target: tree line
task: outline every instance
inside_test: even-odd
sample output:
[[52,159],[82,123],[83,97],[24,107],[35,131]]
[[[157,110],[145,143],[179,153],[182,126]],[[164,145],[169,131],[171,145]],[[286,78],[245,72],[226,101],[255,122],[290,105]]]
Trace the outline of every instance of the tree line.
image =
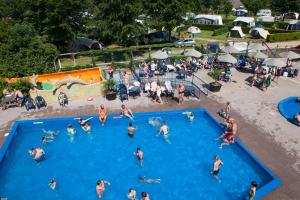
[[[203,13],[222,13],[227,14],[231,12],[232,5],[230,0],[13,0],[0,0],[0,76],[24,76],[33,72],[38,73],[51,72],[54,58],[57,53],[66,51],[67,44],[73,39],[77,37],[85,37],[97,40],[105,44],[110,44],[114,43],[125,46],[134,45],[138,45],[146,34],[149,28],[159,30],[167,30],[170,34],[174,27],[180,25],[183,21],[182,17],[186,12]],[[256,1],[260,3],[266,1],[274,2],[261,5],[262,8],[269,4],[278,10],[283,11],[299,8],[299,0],[244,0],[247,6],[251,7],[246,1],[252,2]],[[140,24],[136,20],[139,15],[150,16],[144,25]]]

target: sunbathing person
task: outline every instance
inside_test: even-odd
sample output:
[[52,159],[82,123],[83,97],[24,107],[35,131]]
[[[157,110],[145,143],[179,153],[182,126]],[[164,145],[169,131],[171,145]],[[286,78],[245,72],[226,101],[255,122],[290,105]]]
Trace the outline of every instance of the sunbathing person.
[[150,183],[148,184],[155,183],[160,183],[161,179],[157,178],[153,179],[151,178],[147,178],[140,176],[138,178],[141,183]]
[[36,161],[39,162],[43,160],[44,158],[45,153],[43,149],[39,147],[35,148],[31,148],[29,151],[30,156]]
[[99,119],[102,125],[103,127],[106,121],[107,115],[106,109],[102,103],[99,108]]
[[132,120],[134,117],[132,112],[131,109],[130,109],[126,106],[123,104],[121,106],[122,112],[121,110],[121,115],[127,116],[128,118]]

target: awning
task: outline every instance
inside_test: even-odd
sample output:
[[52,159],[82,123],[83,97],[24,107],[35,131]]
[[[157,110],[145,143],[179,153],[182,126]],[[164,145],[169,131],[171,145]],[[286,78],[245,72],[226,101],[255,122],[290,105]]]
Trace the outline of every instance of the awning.
[[203,54],[198,51],[194,49],[187,49],[182,53],[186,56],[187,56],[199,58],[202,56],[202,55]]
[[168,58],[168,54],[160,50],[157,51],[151,54],[151,58],[158,59],[167,59]]
[[268,58],[262,63],[268,66],[271,66],[282,67],[286,66],[286,59],[284,58]]
[[283,52],[279,54],[282,58],[287,58],[291,60],[296,59],[300,59],[300,54],[298,54],[292,51],[287,51],[289,52]]
[[237,63],[237,59],[231,55],[229,54],[224,54],[226,55],[222,55],[218,56],[218,60],[217,58],[218,62],[230,63],[233,64]]
[[255,52],[253,52],[249,53],[249,55],[259,59],[266,59],[269,57],[267,55],[259,51]]

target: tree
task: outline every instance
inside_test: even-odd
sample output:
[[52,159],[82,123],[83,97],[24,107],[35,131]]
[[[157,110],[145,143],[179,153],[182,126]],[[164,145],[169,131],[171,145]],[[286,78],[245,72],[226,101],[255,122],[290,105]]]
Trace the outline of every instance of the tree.
[[176,26],[180,25],[183,20],[182,21],[182,16],[184,16],[185,12],[185,8],[184,1],[174,0],[170,1],[166,0],[144,0],[143,3],[145,11],[150,17],[150,21],[149,23],[150,27],[154,28],[158,30],[162,30],[164,29],[168,31],[169,35],[169,40],[171,40],[171,32]]
[[248,10],[252,12],[255,15],[259,9],[263,9],[268,7],[269,3],[269,0],[242,0],[242,2]]
[[273,11],[280,13],[294,12],[298,12],[300,9],[300,1],[298,0],[273,0],[269,2]]
[[223,0],[222,5],[222,9],[225,14],[226,18],[227,18],[230,13],[231,13],[233,6],[231,1],[229,0]]

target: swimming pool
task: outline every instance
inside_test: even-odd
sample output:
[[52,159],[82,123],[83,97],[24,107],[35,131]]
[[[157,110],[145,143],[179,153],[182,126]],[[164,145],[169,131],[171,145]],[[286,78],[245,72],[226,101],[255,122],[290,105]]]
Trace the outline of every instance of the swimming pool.
[[[258,199],[280,185],[281,181],[259,162],[253,156],[239,141],[230,146],[226,146],[221,149],[217,148],[220,143],[214,140],[223,131],[221,126],[205,109],[193,110],[195,117],[194,122],[189,122],[182,111],[170,111],[135,114],[134,126],[139,126],[132,141],[127,134],[127,128],[129,120],[125,118],[114,119],[112,115],[108,116],[106,125],[102,128],[96,116],[91,120],[92,126],[92,131],[89,135],[81,129],[74,118],[51,119],[22,121],[15,122],[8,137],[0,152],[0,196],[10,199],[24,199],[24,197],[31,199],[97,199],[95,188],[97,180],[104,179],[111,182],[111,186],[107,186],[103,199],[109,200],[125,199],[129,188],[135,188],[139,196],[142,191],[149,192],[151,200],[218,199],[245,199],[251,181],[256,180],[259,186],[257,193]],[[147,122],[150,117],[162,117],[170,128],[170,140],[171,144],[167,144],[162,137],[157,137],[155,129]],[[27,150],[40,145],[43,147],[46,153],[46,159],[38,164],[32,160]],[[49,130],[60,130],[60,134],[52,143],[41,145],[42,128]],[[219,175],[221,182],[216,181],[210,173],[214,155],[218,155],[225,165],[221,167]],[[161,178],[161,184],[143,184],[138,181],[138,176],[144,176],[148,178]],[[141,148],[144,153],[144,167],[141,167],[133,154],[137,147]],[[65,126],[71,122],[78,132],[72,141],[67,135]],[[57,182],[57,189],[53,192],[48,185],[50,178],[55,178]]]
[[290,122],[295,124],[294,117],[296,113],[300,112],[300,103],[296,102],[296,99],[300,97],[297,96],[291,96],[293,97],[289,97],[280,101],[278,105],[278,108],[281,114]]

